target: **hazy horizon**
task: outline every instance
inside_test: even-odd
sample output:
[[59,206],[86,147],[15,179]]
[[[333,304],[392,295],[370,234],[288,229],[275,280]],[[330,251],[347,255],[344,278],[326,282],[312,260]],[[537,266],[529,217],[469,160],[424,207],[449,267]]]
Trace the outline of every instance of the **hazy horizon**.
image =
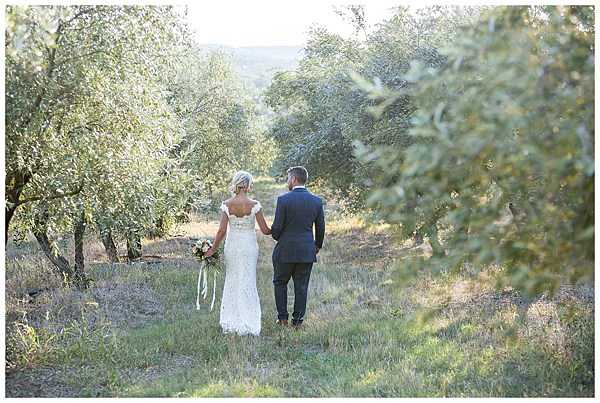
[[285,2],[271,0],[242,3],[231,0],[224,0],[217,2],[188,4],[187,20],[194,31],[197,43],[205,45],[219,45],[236,48],[243,47],[272,47],[276,46],[303,47],[308,37],[309,28],[313,25],[326,26],[328,30],[346,36],[352,34],[353,29],[350,23],[344,20],[334,12],[334,8],[352,4],[364,4],[367,23],[371,27],[392,15],[392,8],[402,5],[400,1],[381,0],[376,2],[357,1],[312,0]]
[[284,45],[251,45],[233,46],[224,44],[216,43],[202,43],[198,42],[198,45],[202,46],[219,47],[232,48],[236,49],[245,48],[303,48],[306,44]]

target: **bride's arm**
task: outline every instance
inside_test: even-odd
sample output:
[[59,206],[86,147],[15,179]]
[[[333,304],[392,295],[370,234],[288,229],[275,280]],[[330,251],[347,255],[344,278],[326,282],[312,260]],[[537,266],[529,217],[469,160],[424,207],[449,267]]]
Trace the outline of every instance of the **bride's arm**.
[[218,248],[221,241],[223,240],[227,233],[228,216],[222,211],[219,229],[217,231],[213,245],[206,253],[205,256],[209,257],[213,255]]
[[269,228],[266,222],[263,214],[261,209],[256,215],[256,220],[260,228],[261,232],[265,235],[270,235],[271,233],[271,228]]

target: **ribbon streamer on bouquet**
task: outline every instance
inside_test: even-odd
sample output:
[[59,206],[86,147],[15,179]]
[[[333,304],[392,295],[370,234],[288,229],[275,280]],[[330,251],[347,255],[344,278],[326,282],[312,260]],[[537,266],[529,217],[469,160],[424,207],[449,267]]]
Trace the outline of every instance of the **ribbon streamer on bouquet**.
[[[208,271],[206,268],[207,264],[205,260],[202,260],[200,266],[197,285],[197,290],[196,309],[200,311],[200,294],[205,300],[208,292]],[[213,292],[211,304],[210,311],[212,311],[214,306],[216,294],[216,273],[213,273]]]
[[202,295],[203,299],[206,299],[208,289],[207,291],[208,282],[207,279],[208,275],[206,267],[206,264],[204,264],[203,276],[202,285]]
[[199,273],[198,277],[197,288],[197,292],[196,309],[199,310],[200,310],[200,291],[202,275],[204,270],[205,264],[205,263],[203,260],[200,265]]

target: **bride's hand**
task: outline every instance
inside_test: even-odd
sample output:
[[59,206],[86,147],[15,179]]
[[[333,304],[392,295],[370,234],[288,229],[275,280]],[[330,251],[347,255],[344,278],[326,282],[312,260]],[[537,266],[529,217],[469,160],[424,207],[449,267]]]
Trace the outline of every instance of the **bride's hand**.
[[214,247],[212,247],[203,255],[206,257],[211,257],[215,252]]

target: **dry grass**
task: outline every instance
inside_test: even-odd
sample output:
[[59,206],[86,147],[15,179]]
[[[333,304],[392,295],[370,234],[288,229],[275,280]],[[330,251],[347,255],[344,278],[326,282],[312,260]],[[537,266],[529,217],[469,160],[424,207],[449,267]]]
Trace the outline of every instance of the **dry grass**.
[[[494,290],[492,268],[475,276],[420,277],[404,288],[395,284],[394,262],[409,254],[428,254],[427,242],[421,247],[395,242],[387,225],[367,223],[363,218],[336,215],[328,220],[326,244],[312,273],[305,329],[298,332],[280,329],[275,325],[271,257],[273,239],[259,235],[259,261],[257,279],[263,314],[263,329],[260,337],[241,337],[221,334],[218,325],[218,311],[194,310],[197,264],[189,257],[189,243],[193,238],[212,237],[216,231],[218,211],[181,226],[172,238],[144,240],[144,254],[160,257],[133,264],[107,264],[98,241],[90,237],[86,243],[89,273],[95,279],[94,287],[84,292],[62,288],[45,259],[34,243],[8,247],[6,265],[7,337],[7,396],[439,396],[593,396],[593,287],[563,287],[554,299],[527,300],[511,289]],[[274,198],[285,189],[265,178],[258,178],[254,196],[262,202],[268,221],[272,220]],[[34,298],[22,298],[28,289],[49,287]]]

